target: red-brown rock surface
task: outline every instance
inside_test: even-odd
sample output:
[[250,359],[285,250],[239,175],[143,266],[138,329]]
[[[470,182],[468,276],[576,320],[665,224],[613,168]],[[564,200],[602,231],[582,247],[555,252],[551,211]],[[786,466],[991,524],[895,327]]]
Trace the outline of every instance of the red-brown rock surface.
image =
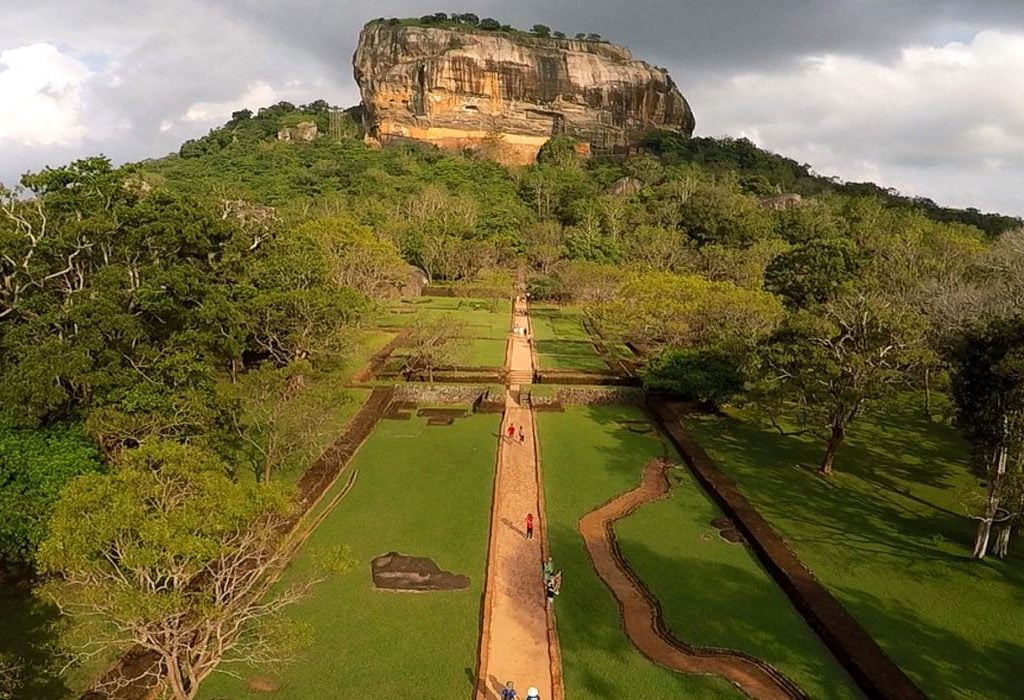
[[570,135],[589,145],[593,152],[628,152],[651,128],[672,129],[690,135],[695,124],[691,109],[666,72],[633,58],[627,48],[603,42],[532,37],[517,34],[436,27],[393,25],[380,21],[368,24],[361,33],[353,60],[355,76],[361,92],[368,140],[384,143],[398,139],[411,139],[449,148],[489,148],[499,160],[512,163],[531,163],[544,142],[557,133]]

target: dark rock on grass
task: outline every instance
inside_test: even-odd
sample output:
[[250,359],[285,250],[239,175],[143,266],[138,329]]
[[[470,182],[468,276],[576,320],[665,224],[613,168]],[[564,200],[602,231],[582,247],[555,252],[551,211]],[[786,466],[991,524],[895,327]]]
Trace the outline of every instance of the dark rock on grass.
[[374,586],[380,589],[417,592],[432,591],[462,590],[469,586],[469,576],[442,571],[431,558],[403,555],[393,551],[372,559],[371,567]]

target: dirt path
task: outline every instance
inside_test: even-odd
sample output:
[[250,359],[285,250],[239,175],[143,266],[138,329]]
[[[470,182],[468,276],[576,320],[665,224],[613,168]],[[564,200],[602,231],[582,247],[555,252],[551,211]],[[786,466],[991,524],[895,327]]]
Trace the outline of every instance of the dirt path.
[[727,679],[749,696],[756,698],[805,698],[803,692],[792,682],[766,664],[742,653],[723,649],[691,646],[673,638],[665,626],[658,603],[629,568],[618,548],[613,529],[614,522],[629,515],[642,505],[666,497],[669,491],[669,484],[665,474],[667,463],[657,460],[646,465],[640,485],[585,515],[579,522],[579,528],[592,562],[598,574],[617,599],[625,631],[633,643],[643,654],[657,663],[681,672],[716,675]]
[[[541,571],[545,525],[542,517],[534,429],[531,411],[517,402],[518,381],[527,382],[533,376],[529,344],[525,337],[511,334],[507,356],[507,367],[511,383],[502,424],[492,514],[479,668],[475,698],[479,700],[498,698],[502,686],[509,680],[513,680],[521,698],[529,686],[537,687],[543,700],[561,700],[561,692],[551,673],[553,622],[546,608]],[[517,302],[513,317],[513,327],[527,327],[524,305]],[[531,512],[536,520],[533,540],[525,539],[525,517]],[[506,434],[510,425],[515,426],[517,436],[510,440]],[[525,437],[521,444],[517,434],[520,426],[524,427]]]

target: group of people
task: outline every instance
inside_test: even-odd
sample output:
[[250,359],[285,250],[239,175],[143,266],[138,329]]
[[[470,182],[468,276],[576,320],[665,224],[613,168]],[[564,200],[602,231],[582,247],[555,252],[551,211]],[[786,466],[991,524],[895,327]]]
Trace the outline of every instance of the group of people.
[[561,571],[555,572],[554,569],[552,558],[548,557],[546,561],[542,564],[542,572],[546,601],[549,606],[553,603],[555,596],[560,594],[562,575]]
[[[518,696],[512,681],[508,681],[501,692],[501,700],[517,700]],[[525,700],[540,700],[539,691],[534,687],[528,688]]]
[[[517,435],[517,430],[514,424],[510,423],[506,432],[506,439],[511,442],[515,442]],[[525,441],[525,431],[523,425],[518,425],[518,441],[521,446]]]

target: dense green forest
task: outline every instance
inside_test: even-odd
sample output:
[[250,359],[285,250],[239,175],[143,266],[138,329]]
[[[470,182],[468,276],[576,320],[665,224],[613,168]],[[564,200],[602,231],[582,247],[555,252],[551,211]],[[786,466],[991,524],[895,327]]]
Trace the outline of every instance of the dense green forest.
[[[821,472],[831,473],[848,427],[869,404],[898,391],[952,392],[987,495],[975,511],[983,523],[974,554],[1003,553],[1020,511],[1024,430],[1024,330],[1016,316],[1024,305],[1024,234],[1020,218],[947,208],[867,183],[843,183],[742,140],[686,139],[667,133],[650,134],[642,151],[625,159],[581,159],[564,136],[547,143],[534,166],[509,170],[473,153],[455,153],[410,145],[374,150],[362,143],[354,114],[332,119],[326,102],[298,107],[286,103],[234,114],[228,123],[166,157],[117,167],[100,156],[24,176],[22,191],[2,191],[0,234],[0,557],[81,584],[104,553],[82,531],[103,542],[117,522],[83,528],[74,521],[111,502],[120,503],[110,520],[135,518],[140,512],[125,493],[145,500],[165,486],[124,476],[165,471],[175,483],[198,483],[198,502],[232,505],[194,544],[187,572],[199,571],[225,530],[285,512],[289,484],[275,476],[290,455],[269,444],[273,430],[255,405],[287,400],[346,360],[352,330],[366,326],[406,280],[412,263],[438,284],[471,285],[525,265],[531,297],[581,306],[602,336],[630,343],[641,352],[647,386],[716,405],[735,403],[821,436]],[[313,121],[320,135],[310,142],[276,140],[279,129]],[[178,560],[174,543],[162,541],[137,556]],[[777,209],[764,199],[782,193],[800,193],[802,200]]]

